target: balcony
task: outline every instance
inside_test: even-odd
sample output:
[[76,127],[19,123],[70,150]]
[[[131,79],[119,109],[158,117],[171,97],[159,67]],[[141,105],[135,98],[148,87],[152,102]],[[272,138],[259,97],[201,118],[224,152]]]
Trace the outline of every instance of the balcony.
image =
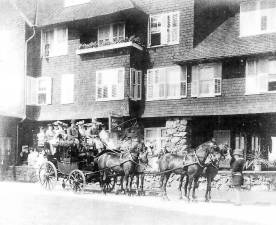
[[97,52],[106,51],[116,49],[131,47],[135,48],[141,51],[144,49],[144,45],[140,40],[139,38],[136,38],[132,36],[132,37],[117,41],[116,43],[108,42],[107,42],[100,44],[97,41],[89,43],[90,44],[81,44],[78,50],[76,50],[76,54],[80,55],[85,54],[87,54]]

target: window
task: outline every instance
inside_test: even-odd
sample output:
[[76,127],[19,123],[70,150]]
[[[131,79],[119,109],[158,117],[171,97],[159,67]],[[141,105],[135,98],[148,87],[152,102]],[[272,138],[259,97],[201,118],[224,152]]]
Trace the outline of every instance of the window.
[[156,154],[160,152],[163,147],[164,149],[167,139],[167,135],[166,130],[168,130],[164,127],[155,127],[153,128],[146,128],[144,129],[145,143],[146,146],[153,146],[153,150],[155,154]]
[[116,24],[112,24],[101,26],[98,29],[98,44],[101,45],[106,45],[112,43],[117,43],[125,39],[125,24],[123,23],[114,23]]
[[194,97],[213,97],[219,95],[221,95],[221,75],[222,65],[219,63],[213,64],[215,63],[211,64],[203,64],[195,66],[192,67],[192,75],[191,92],[191,96]]
[[175,66],[171,67],[170,67],[151,69],[147,71],[147,100],[170,99],[175,99],[183,97],[186,97],[187,89],[187,74],[186,67]]
[[27,105],[42,105],[51,104],[52,92],[52,78],[48,77],[43,77],[35,78],[28,76],[27,79]]
[[124,79],[125,69],[123,68],[119,68],[115,69],[111,69],[98,71],[96,73],[96,100],[100,101],[111,100],[117,100],[124,99]]
[[84,4],[90,2],[90,0],[64,0],[64,7],[74,6],[75,5]]
[[37,93],[37,99],[38,97],[37,104],[40,105],[51,104],[51,93],[52,79],[49,77],[42,77],[37,79],[38,83],[37,88],[38,86]]
[[263,1],[258,1],[244,2],[241,4],[240,11],[241,11],[240,16],[240,36],[246,36],[255,35],[259,34],[266,33],[276,32],[276,1],[274,0],[261,0]]
[[61,82],[61,104],[69,104],[74,102],[74,75],[72,74],[64,74],[66,75],[62,75]]
[[155,15],[151,15],[149,18],[148,45],[150,46],[154,46],[178,44],[179,42],[179,12],[169,12],[171,13],[167,13]]
[[248,59],[246,65],[246,94],[255,94],[268,92],[272,92],[276,91],[276,59]]
[[142,87],[142,71],[137,70],[133,69],[130,69],[130,97],[134,100],[139,100],[141,99]]
[[42,56],[47,57],[49,57],[63,55],[67,54],[68,48],[68,30],[65,28],[53,28],[55,29],[47,30],[42,32],[42,44],[41,48],[42,52]]

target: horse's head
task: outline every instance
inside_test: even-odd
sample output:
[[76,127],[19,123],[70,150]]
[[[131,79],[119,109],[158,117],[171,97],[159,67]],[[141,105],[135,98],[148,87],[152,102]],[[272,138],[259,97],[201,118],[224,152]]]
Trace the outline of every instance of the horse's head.
[[230,150],[230,148],[228,144],[224,144],[222,145],[216,146],[211,152],[208,156],[205,162],[205,164],[209,165],[213,165],[213,166],[218,168],[219,167],[219,163],[222,158],[225,159],[227,155]]
[[198,158],[201,163],[205,163],[206,160],[209,155],[214,153],[218,148],[218,147],[214,141],[212,140],[213,141],[209,141],[202,144],[197,147],[195,151]]
[[148,157],[149,151],[148,147],[146,147],[143,149],[144,150],[140,152],[139,156],[139,160],[142,162],[147,164],[148,162]]

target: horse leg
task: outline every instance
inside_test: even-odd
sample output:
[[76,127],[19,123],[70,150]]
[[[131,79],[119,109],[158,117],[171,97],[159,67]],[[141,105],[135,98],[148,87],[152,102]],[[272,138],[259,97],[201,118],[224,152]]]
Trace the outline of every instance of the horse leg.
[[170,173],[166,173],[164,176],[163,189],[163,197],[165,200],[169,200],[169,198],[168,198],[166,189],[167,183],[169,179],[170,175]]
[[139,176],[141,175],[137,174],[136,177],[136,194],[139,195]]
[[199,177],[195,177],[194,180],[193,190],[192,197],[195,201],[196,198],[195,193],[196,188],[198,188],[198,183]]
[[186,175],[186,178],[184,188],[184,195],[187,199],[187,195],[188,189],[187,191],[188,188],[189,176]]
[[192,186],[194,180],[194,176],[189,176],[188,178],[188,182],[187,187],[188,185],[187,189],[188,187],[187,196],[188,201],[190,201],[190,194]]
[[140,187],[142,195],[145,195],[144,188],[144,181],[145,175],[143,172],[141,175],[141,186]]
[[207,179],[207,183],[205,196],[205,200],[207,203],[210,199],[211,185],[211,180],[208,176]]
[[185,175],[181,174],[180,177],[178,191],[179,189],[179,199],[183,199],[182,193],[183,195],[182,191],[182,187],[184,176]]

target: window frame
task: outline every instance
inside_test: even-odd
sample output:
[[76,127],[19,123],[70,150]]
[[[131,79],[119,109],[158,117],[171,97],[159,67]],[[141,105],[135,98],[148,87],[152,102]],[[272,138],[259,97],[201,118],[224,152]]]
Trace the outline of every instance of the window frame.
[[103,44],[98,43],[100,42],[99,35],[100,31],[99,33],[100,28],[108,26],[109,28],[109,42],[110,44],[114,44],[117,43],[113,41],[114,36],[113,35],[113,26],[119,24],[123,24],[123,28],[124,32],[123,36],[123,40],[125,40],[126,28],[125,22],[118,22],[114,23],[106,24],[99,26],[98,25],[97,32],[97,42],[98,46],[105,46],[104,42]]
[[[43,30],[41,30],[41,57],[48,58],[60,56],[69,54],[68,53],[68,49],[69,45],[68,40],[68,27],[54,27],[56,28],[51,28]],[[66,42],[62,44],[64,45],[65,49],[64,51],[54,50],[56,47],[56,46],[60,45],[61,47],[61,44],[58,44],[57,37],[57,31],[60,29],[65,29],[66,41]],[[53,32],[53,50],[50,51],[48,55],[45,55],[46,37],[46,33],[48,32]]]
[[[37,88],[36,92],[37,100],[36,99],[37,105],[48,105],[52,104],[52,78],[47,76],[47,77],[45,76],[43,77],[38,77],[36,83],[37,81]],[[45,91],[40,91],[39,88],[39,84],[40,80],[46,80],[46,82],[49,82],[50,86],[46,86]],[[45,94],[46,96],[46,98],[45,103],[39,103],[39,94]]]
[[[105,101],[120,100],[124,100],[125,86],[125,76],[126,72],[124,67],[119,67],[121,68],[114,68],[101,70],[97,70],[96,73],[95,96],[96,101]],[[111,83],[107,84],[102,84],[99,86],[107,86],[108,93],[108,97],[106,98],[99,98],[98,95],[99,84],[98,86],[99,78],[99,74],[107,73],[107,74],[112,72],[113,71],[114,75],[116,70],[117,82],[117,89],[116,89],[118,96],[116,97],[112,97],[112,87],[114,84]],[[120,84],[118,75],[119,71],[121,71],[123,72],[122,77],[122,83]],[[121,84],[121,88],[120,86]],[[110,92],[111,94],[109,94]]]
[[[147,38],[148,36],[147,47],[150,48],[154,48],[158,47],[174,45],[179,44],[180,40],[180,11],[172,11],[170,12],[154,14],[150,14],[149,16],[148,23],[148,27],[147,31],[148,33]],[[177,14],[178,24],[177,36],[177,40],[175,41],[169,41],[171,42],[166,41],[165,43],[162,43],[162,36],[167,35],[168,35],[168,31],[167,26],[165,30],[165,26],[161,24],[164,23],[164,18],[170,16],[174,16],[172,15]],[[152,35],[151,28],[151,19],[155,17],[160,17],[159,19],[161,22],[160,30],[160,45],[156,45],[152,46],[151,43],[151,33]],[[159,33],[159,32],[153,32],[155,33]],[[166,33],[162,33],[165,32],[166,30]]]
[[[177,66],[170,66],[166,67],[161,67],[150,69],[147,70],[146,85],[146,101],[165,100],[169,100],[185,98],[187,97],[187,67]],[[166,72],[170,69],[179,69],[179,94],[176,96],[168,96],[167,93],[167,87],[169,83],[167,82],[168,78],[167,76],[168,76]],[[153,84],[156,83],[154,80],[156,77],[153,78],[153,82],[152,86],[153,92],[153,97],[151,98],[150,99],[148,95],[149,81],[149,73],[154,73],[154,76],[156,76],[156,71],[160,71],[157,73],[161,74],[161,73],[165,74],[165,82],[157,82],[157,84]],[[162,97],[160,97],[160,87],[154,87],[154,85],[156,85],[160,86],[160,84],[163,84],[164,86],[164,96]],[[185,95],[181,95],[181,88],[182,83],[185,83]],[[156,92],[157,88],[159,93],[158,97],[154,97],[154,89]],[[183,81],[182,77],[185,77]],[[174,83],[177,84],[177,82]]]
[[[162,131],[165,130],[166,132],[167,128],[165,127],[146,127],[148,128],[144,128],[144,138],[146,146],[148,141],[150,144],[152,140],[156,141],[157,144],[156,145],[157,149],[155,149],[159,152],[161,152],[161,151],[164,146],[162,146],[162,141],[165,141],[165,143],[167,139],[167,135],[164,136],[166,137],[162,137]],[[146,137],[146,135],[147,131],[151,131],[153,130],[158,134],[157,137]]]
[[[269,82],[276,81],[276,78],[272,79],[270,79],[270,75],[276,75],[276,72],[275,74],[271,74],[270,71],[270,65],[271,61],[275,61],[276,63],[276,58],[250,58],[246,60],[246,70],[245,79],[245,95],[263,94],[268,93],[276,93],[276,90],[270,91],[269,90]],[[248,89],[248,85],[247,83],[250,76],[255,76],[255,90],[250,92]],[[260,62],[262,62],[262,60],[265,64],[265,67],[267,67],[267,71],[262,73],[260,72],[259,71]],[[253,62],[254,64],[254,74],[249,74],[249,65],[248,67],[249,62]],[[266,90],[262,90],[259,85],[259,83],[265,81],[266,83]]]
[[[221,96],[222,94],[222,64],[221,62],[218,62],[214,63],[206,63],[202,64],[194,65],[192,69],[191,84],[191,97],[201,98]],[[205,94],[200,93],[200,84],[202,81],[200,78],[200,70],[204,69],[207,68],[213,68],[213,72],[212,79],[208,79],[211,83],[211,89],[213,91]],[[219,86],[219,90],[217,93],[216,90],[217,86]]]
[[[246,37],[259,35],[263,34],[276,33],[276,25],[274,28],[273,25],[273,12],[276,13],[276,7],[262,9],[261,4],[262,1],[257,1],[255,2],[253,1],[249,3],[251,4],[255,4],[254,6],[254,10],[251,10],[243,12],[242,9],[242,4],[240,4],[240,29],[239,36],[242,37]],[[241,15],[246,13],[252,13],[251,17],[253,17],[253,12],[256,20],[255,28],[256,30],[250,32],[250,33],[242,31],[242,24],[244,24],[242,21],[243,16]],[[262,29],[263,23],[265,21],[261,20],[265,17],[266,19],[265,23],[266,25],[266,29]]]
[[[142,70],[137,70],[133,68],[130,68],[130,98],[133,100],[141,100],[142,96]],[[140,95],[138,96],[135,95],[135,90],[137,87],[136,95],[138,92],[139,89],[140,91]],[[134,72],[135,79],[134,80],[137,82],[133,83],[133,72]],[[139,78],[139,74],[140,72],[140,76]],[[132,93],[132,91],[133,92],[133,96]],[[134,90],[134,93],[133,91]]]

